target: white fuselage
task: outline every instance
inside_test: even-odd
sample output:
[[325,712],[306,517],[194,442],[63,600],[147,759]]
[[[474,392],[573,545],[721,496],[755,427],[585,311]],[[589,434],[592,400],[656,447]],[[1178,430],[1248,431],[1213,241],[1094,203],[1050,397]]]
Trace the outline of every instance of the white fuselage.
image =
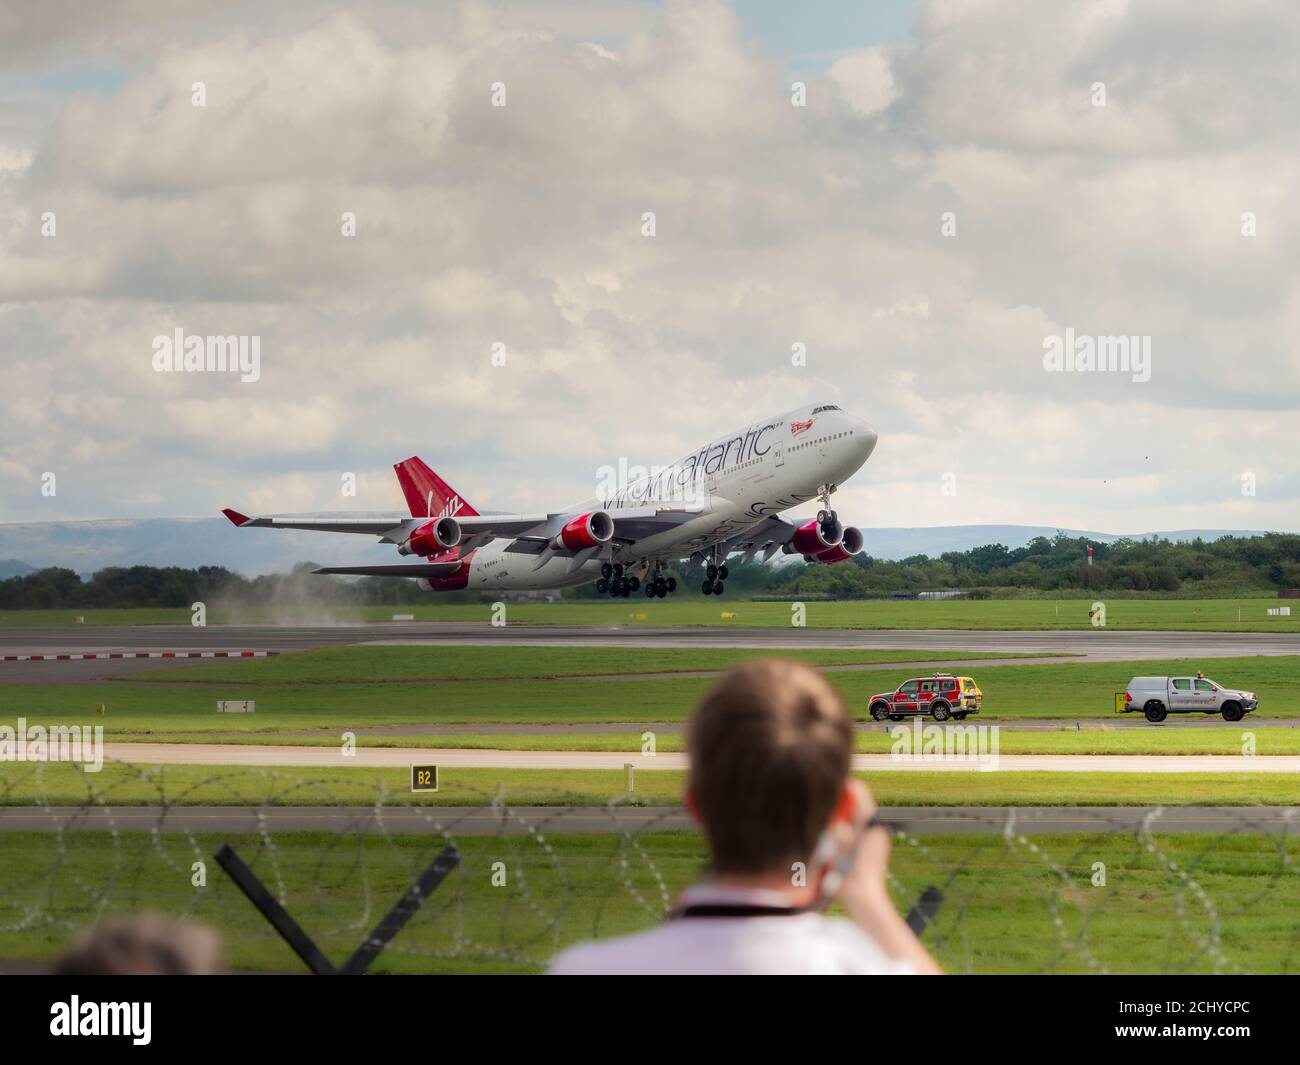
[[[878,436],[866,423],[830,405],[809,405],[759,422],[711,443],[679,461],[565,509],[574,514],[604,509],[617,519],[621,512],[660,508],[697,512],[682,522],[614,553],[614,559],[627,565],[681,559],[735,537],[762,520],[819,497],[823,486],[838,486],[855,473],[870,457]],[[603,560],[595,557],[573,570],[569,557],[552,557],[539,566],[533,555],[506,551],[508,541],[498,540],[474,551],[469,560],[469,589],[536,590],[583,584],[596,578]]]

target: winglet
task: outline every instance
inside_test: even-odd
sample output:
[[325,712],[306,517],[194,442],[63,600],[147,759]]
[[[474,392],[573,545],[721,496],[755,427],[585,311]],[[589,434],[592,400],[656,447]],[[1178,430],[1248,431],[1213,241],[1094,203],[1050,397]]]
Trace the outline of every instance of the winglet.
[[245,525],[253,519],[230,508],[223,508],[222,513],[237,527]]

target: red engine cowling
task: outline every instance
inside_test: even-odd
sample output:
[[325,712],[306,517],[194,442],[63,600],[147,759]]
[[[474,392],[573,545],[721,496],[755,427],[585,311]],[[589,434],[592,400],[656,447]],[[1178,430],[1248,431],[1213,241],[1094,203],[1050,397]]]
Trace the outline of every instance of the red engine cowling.
[[818,563],[831,564],[847,560],[861,553],[864,547],[864,536],[858,528],[850,526],[844,528],[840,543],[813,556]]
[[456,546],[460,542],[461,532],[459,524],[452,517],[445,517],[440,519],[427,521],[416,528],[407,539],[398,548],[399,554],[429,557]]
[[469,555],[459,559],[459,567],[449,576],[424,580],[422,583],[431,591],[448,591],[463,590],[468,586],[471,567],[471,561],[474,553],[472,550]]
[[595,511],[577,517],[566,523],[555,539],[554,545],[574,552],[598,546],[607,542],[613,537],[614,523],[610,515],[604,511]]
[[843,535],[843,530],[837,523],[828,531],[823,529],[821,524],[815,518],[798,528],[786,547],[786,553],[798,553],[807,556],[815,556],[838,545]]

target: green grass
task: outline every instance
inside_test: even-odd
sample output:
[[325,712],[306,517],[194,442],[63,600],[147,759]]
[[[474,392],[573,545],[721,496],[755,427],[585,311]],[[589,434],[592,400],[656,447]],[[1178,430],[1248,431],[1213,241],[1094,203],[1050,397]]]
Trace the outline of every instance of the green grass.
[[[946,899],[925,941],[948,971],[982,973],[1296,971],[1299,840],[1250,834],[1221,837],[1159,835],[1151,851],[1128,835],[1034,836],[1031,847],[995,834],[923,837],[917,845],[896,844],[891,862],[894,904],[904,912],[927,885],[942,884]],[[560,949],[580,941],[629,933],[658,925],[672,897],[698,876],[705,860],[701,837],[686,831],[636,836],[548,834],[544,837],[459,838],[463,862],[378,959],[371,972],[539,972]],[[0,958],[43,961],[55,958],[77,931],[112,913],[151,910],[185,915],[220,929],[229,963],[243,970],[302,972],[300,963],[210,858],[225,838],[123,834],[7,835],[0,873]],[[438,837],[362,838],[353,834],[277,833],[270,848],[251,835],[233,841],[242,858],[283,897],[288,910],[338,965],[443,844]],[[192,862],[206,861],[207,886],[191,887]],[[493,865],[500,862],[506,873],[506,884],[493,886]],[[1105,866],[1105,886],[1092,885],[1097,862]]]
[[[514,805],[603,806],[614,796],[641,805],[677,805],[683,793],[685,773],[679,770],[643,770],[635,775],[635,793],[628,795],[622,770],[480,769],[444,768],[438,794],[409,793],[409,770],[364,768],[277,768],[105,765],[101,772],[88,774],[69,764],[4,763],[0,765],[0,806],[71,805],[93,802],[116,806],[161,805],[369,805],[381,796],[429,807],[486,805],[499,795]],[[1048,772],[883,772],[862,773],[882,806],[1083,805],[1300,805],[1300,779],[1291,774],[1203,773],[1164,774]]]
[[[451,682],[368,684],[229,684],[164,686],[154,683],[0,685],[0,723],[23,716],[33,723],[104,724],[111,739],[126,735],[246,733],[272,742],[276,733],[298,734],[321,727],[340,731],[380,725],[468,723],[483,726],[482,732],[506,731],[487,725],[604,722],[682,722],[713,680],[704,676],[637,679],[536,679],[495,677]],[[983,721],[1005,718],[1113,719],[1112,698],[1134,675],[1188,672],[1200,667],[1219,682],[1256,691],[1262,703],[1258,716],[1300,716],[1300,670],[1297,656],[1258,656],[1250,658],[988,666],[973,671],[985,694]],[[913,670],[885,669],[827,673],[828,680],[844,697],[854,715],[865,720],[870,695],[893,688]],[[217,715],[215,700],[254,698],[258,709],[251,715]],[[500,670],[511,671],[512,649],[500,648]],[[96,716],[93,705],[107,703],[107,716]]]
[[[1045,599],[918,601],[869,600],[807,603],[806,624],[810,627],[932,629],[1091,629],[1089,610],[1095,598],[1107,606],[1107,628],[1204,631],[1269,631],[1300,632],[1300,610],[1290,617],[1268,617],[1267,607],[1279,604],[1275,598],[1175,599],[1110,598],[1103,593],[1084,599]],[[791,603],[705,598],[688,590],[681,599],[651,602],[643,598],[578,602],[508,604],[506,621],[513,625],[716,625],[789,627],[791,620]],[[208,615],[209,624],[332,624],[340,622],[389,621],[394,613],[411,613],[420,621],[490,621],[491,604],[445,604],[434,601],[416,606],[336,608],[271,609],[211,610]],[[74,609],[0,611],[0,627],[73,625],[74,616],[83,615],[87,626],[134,624],[190,624],[189,608],[100,610]],[[735,619],[721,619],[722,612],[736,612]]]
[[[719,671],[749,659],[771,656],[772,652],[760,649],[617,648],[429,645],[425,646],[363,646],[329,647],[260,659],[210,662],[129,676],[125,680],[171,684],[233,682],[246,685],[424,682],[428,683],[478,679],[550,679],[568,677]],[[1050,655],[926,650],[830,649],[781,652],[783,656],[814,665],[849,665],[898,662],[950,663],[973,659],[1036,658]]]

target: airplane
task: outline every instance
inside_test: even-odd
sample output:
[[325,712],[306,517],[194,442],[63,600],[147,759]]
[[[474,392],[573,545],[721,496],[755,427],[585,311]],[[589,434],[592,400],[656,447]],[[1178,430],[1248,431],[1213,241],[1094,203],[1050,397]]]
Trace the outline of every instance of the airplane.
[[[859,528],[842,525],[829,497],[869,459],[878,440],[875,430],[834,404],[804,406],[755,423],[712,442],[676,462],[602,491],[595,497],[552,513],[483,515],[416,456],[393,466],[411,512],[411,518],[250,517],[229,508],[222,512],[236,527],[310,530],[371,535],[397,546],[398,555],[424,558],[418,563],[319,568],[317,574],[415,577],[431,590],[546,590],[596,581],[597,593],[624,598],[641,589],[647,597],[663,598],[677,590],[677,579],[665,572],[668,566],[686,559],[693,573],[703,570],[702,594],[723,594],[728,574],[727,558],[738,553],[747,561],[760,554],[764,563],[779,553],[802,555],[806,561],[832,565],[857,556],[865,546]],[[797,524],[779,515],[815,498],[822,504],[816,518]]]

